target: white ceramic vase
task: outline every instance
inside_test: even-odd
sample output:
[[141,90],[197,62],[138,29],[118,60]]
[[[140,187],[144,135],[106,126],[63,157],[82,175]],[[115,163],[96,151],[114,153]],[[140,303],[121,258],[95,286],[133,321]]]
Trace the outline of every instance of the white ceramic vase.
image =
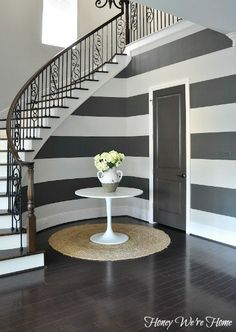
[[118,169],[115,167],[111,167],[113,168],[110,168],[106,171],[99,171],[97,172],[97,176],[103,187],[106,192],[115,192],[122,178],[123,174],[124,173],[120,170],[116,170]]

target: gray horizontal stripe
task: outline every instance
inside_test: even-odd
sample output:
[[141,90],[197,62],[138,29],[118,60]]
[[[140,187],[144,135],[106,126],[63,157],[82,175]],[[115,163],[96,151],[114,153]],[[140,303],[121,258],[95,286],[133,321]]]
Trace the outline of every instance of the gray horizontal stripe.
[[232,75],[228,76],[219,78],[191,84],[190,88],[191,104],[191,108],[194,108],[215,105],[219,105],[232,103],[236,103],[236,75]]
[[117,77],[122,78],[126,78],[147,72],[156,69],[160,68],[196,57],[230,47],[232,46],[232,42],[229,38],[222,34],[212,30],[206,29],[178,40],[159,47],[155,49],[133,57],[130,63]]
[[149,112],[149,95],[147,94],[141,94],[143,95],[138,95],[127,98],[127,105],[126,103],[127,110],[126,112],[127,116],[131,116],[148,114]]
[[[95,177],[91,178],[81,178],[65,180],[53,181],[35,184],[35,206],[37,207],[58,202],[76,199],[81,198],[75,195],[75,190],[83,188],[101,186],[99,180]],[[120,182],[120,186],[139,188],[145,193],[138,197],[149,200],[149,180],[141,178],[133,177],[128,177],[124,176]],[[23,207],[23,211],[26,211],[26,186],[23,189],[24,202]]]
[[104,117],[123,117],[139,115],[148,114],[148,94],[139,95],[127,98],[109,97],[91,97],[74,112],[73,115],[87,116]]
[[127,156],[140,156],[147,157],[149,154],[149,136],[123,137],[77,137],[51,136],[43,146],[34,159],[55,158],[61,158],[84,157],[91,157],[95,155],[104,151],[115,150],[119,151],[123,153]]
[[205,211],[217,214],[225,215],[233,217],[236,217],[236,190],[234,189],[223,188],[207,186],[197,185],[193,184],[195,185],[191,185],[191,206],[193,209]]
[[236,132],[222,132],[218,133],[211,133],[191,134],[191,159],[215,159],[232,160],[236,160]]
[[125,117],[126,115],[126,98],[106,97],[91,97],[76,110],[73,114],[74,115],[86,116],[111,117]]

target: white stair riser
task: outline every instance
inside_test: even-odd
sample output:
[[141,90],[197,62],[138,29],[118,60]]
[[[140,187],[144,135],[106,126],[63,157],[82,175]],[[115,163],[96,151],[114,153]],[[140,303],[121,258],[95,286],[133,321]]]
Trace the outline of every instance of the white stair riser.
[[3,229],[8,229],[12,227],[12,222],[11,215],[1,215],[0,218],[0,228]]
[[[23,119],[18,122],[18,124],[22,127],[27,127],[36,126],[34,127],[41,126],[47,126],[49,121],[49,118],[35,118],[35,120],[31,119]],[[1,128],[6,128],[6,125],[4,124]]]
[[23,257],[20,257],[3,261],[0,262],[0,275],[5,275],[11,273],[19,272],[21,271],[33,269],[43,267],[44,265],[44,255],[45,254],[41,253],[39,254],[31,255]]
[[6,138],[7,137],[6,134],[6,130],[4,129],[0,129],[0,138]]
[[1,193],[5,193],[7,190],[7,182],[5,179],[4,181],[0,181],[0,191]]
[[[13,234],[11,235],[1,236],[0,241],[0,250],[6,250],[11,249],[20,248],[20,235],[18,234]],[[23,247],[26,247],[27,245],[27,238],[26,234],[23,234],[22,238],[23,240]]]
[[2,163],[6,163],[7,161],[7,153],[5,152],[0,152],[0,156],[1,160]]
[[[19,152],[19,155],[21,159],[25,161],[26,160],[30,160],[30,155],[29,157],[30,153],[28,152]],[[7,161],[7,152],[0,152],[1,160],[2,163],[6,163]]]
[[[8,147],[7,140],[3,140],[1,141],[0,142],[0,150],[7,150],[7,145]],[[32,149],[32,140],[24,140],[24,145],[25,149]]]
[[8,205],[8,198],[6,197],[0,197],[0,205],[1,209],[5,209],[3,210],[7,209]]
[[7,144],[8,146],[7,141],[7,140],[0,140],[0,150],[7,150]]
[[[34,137],[41,137],[40,134],[41,134],[41,130],[46,130],[42,128],[35,128],[37,129],[32,130],[34,129],[22,129],[22,136],[29,137],[29,136]],[[0,138],[4,138],[8,137],[6,135],[6,131],[0,129]]]
[[[6,177],[7,175],[7,166],[0,166],[0,177]],[[1,157],[1,152],[0,155]]]

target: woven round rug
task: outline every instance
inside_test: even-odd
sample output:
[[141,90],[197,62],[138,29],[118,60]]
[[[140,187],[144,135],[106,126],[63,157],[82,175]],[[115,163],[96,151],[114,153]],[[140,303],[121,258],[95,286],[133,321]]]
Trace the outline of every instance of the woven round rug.
[[82,225],[65,228],[53,234],[49,239],[50,246],[55,250],[67,256],[88,260],[103,261],[114,261],[139,258],[147,256],[161,251],[168,247],[171,241],[168,235],[163,231],[155,229],[151,227],[132,224],[113,224],[113,231],[126,234],[129,236],[129,240],[123,244],[115,245],[103,245],[94,243],[90,241],[90,237],[94,234],[104,232],[106,228],[106,224],[85,224],[87,225]]

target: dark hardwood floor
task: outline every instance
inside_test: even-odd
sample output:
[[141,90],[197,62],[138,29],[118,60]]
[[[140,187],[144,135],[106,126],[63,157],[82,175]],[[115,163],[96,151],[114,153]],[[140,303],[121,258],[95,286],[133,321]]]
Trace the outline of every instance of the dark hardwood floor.
[[[46,269],[0,279],[0,332],[7,332],[78,332],[113,332],[170,331],[236,331],[236,257],[234,248],[229,247],[192,236],[187,236],[183,233],[172,229],[163,228],[171,237],[172,242],[169,248],[157,254],[144,258],[134,260],[115,262],[97,262],[78,260],[61,255],[49,248],[47,241],[51,234],[61,228],[70,226],[64,225],[38,233],[38,240],[40,249],[46,249]],[[144,316],[148,316],[164,320],[173,320],[180,315],[186,318],[199,319],[205,322],[203,326],[181,327],[179,323],[173,322],[169,329],[165,327],[156,327],[144,328]],[[207,315],[224,320],[232,320],[233,324],[231,328],[216,327],[215,322],[209,317],[209,324],[213,323],[212,328],[207,328],[205,319]],[[115,222],[139,222],[129,218],[117,218]]]

